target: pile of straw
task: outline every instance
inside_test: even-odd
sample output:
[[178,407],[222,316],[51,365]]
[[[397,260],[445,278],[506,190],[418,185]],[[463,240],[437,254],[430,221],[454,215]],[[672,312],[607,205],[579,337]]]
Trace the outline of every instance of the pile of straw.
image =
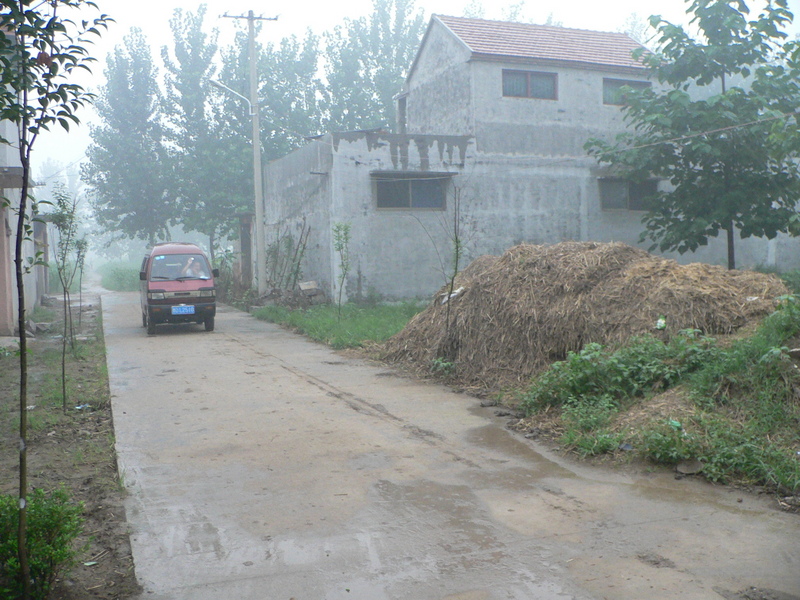
[[[521,245],[511,248],[501,257],[481,256],[456,277],[452,298],[449,285],[439,291],[428,308],[411,320],[405,329],[385,343],[384,358],[427,372],[436,359],[454,364],[453,380],[464,386],[496,389],[526,381],[554,361],[564,359],[568,351],[577,351],[590,341],[612,346],[634,335],[650,332],[665,337],[691,327],[709,334],[728,334],[774,310],[776,297],[789,292],[778,277],[749,271],[729,271],[721,267],[695,263],[685,266],[621,243],[567,242],[549,246]],[[662,316],[667,324],[663,331],[655,328]]]

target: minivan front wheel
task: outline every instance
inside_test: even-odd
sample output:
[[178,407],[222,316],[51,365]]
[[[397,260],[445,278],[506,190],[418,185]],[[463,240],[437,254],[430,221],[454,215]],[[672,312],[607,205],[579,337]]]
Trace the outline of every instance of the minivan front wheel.
[[147,334],[150,335],[155,335],[156,333],[156,324],[149,315],[145,317],[147,330]]
[[206,331],[214,331],[215,318],[212,315],[211,317],[207,317],[204,322],[205,330]]

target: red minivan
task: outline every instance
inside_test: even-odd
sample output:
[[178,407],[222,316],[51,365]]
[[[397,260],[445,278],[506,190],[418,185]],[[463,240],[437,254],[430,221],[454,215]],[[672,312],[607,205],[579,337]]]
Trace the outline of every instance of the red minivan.
[[175,242],[158,243],[145,254],[139,276],[140,276],[142,322],[149,335],[155,334],[157,324],[166,323],[203,323],[206,331],[213,331],[216,311],[215,285],[214,278],[219,276],[218,268],[213,270],[204,252],[195,244]]

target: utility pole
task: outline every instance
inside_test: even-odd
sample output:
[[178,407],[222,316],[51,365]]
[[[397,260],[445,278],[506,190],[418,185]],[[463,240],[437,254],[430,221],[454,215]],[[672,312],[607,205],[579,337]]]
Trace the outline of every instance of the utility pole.
[[246,16],[242,15],[238,16],[224,14],[223,17],[237,19],[247,19],[248,25],[249,70],[250,86],[250,110],[252,121],[253,164],[254,178],[255,228],[255,249],[254,258],[256,265],[255,273],[257,290],[259,295],[266,293],[265,225],[262,173],[258,89],[257,63],[255,37],[255,20],[276,21],[278,17],[256,17],[251,9]]

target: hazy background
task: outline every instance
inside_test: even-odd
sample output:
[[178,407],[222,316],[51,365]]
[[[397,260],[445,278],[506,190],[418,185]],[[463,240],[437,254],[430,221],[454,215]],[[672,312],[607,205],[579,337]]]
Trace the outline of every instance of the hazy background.
[[[504,19],[513,13],[519,21],[543,24],[549,20],[567,27],[608,31],[623,31],[634,17],[644,23],[653,13],[675,23],[686,23],[685,12],[689,4],[683,0],[562,0],[558,2],[499,0],[417,0],[416,5],[428,20],[433,13],[457,16],[482,14],[486,19]],[[332,29],[348,18],[358,18],[372,12],[372,0],[346,0],[335,2],[328,0],[296,0],[278,3],[255,0],[208,0],[206,18],[207,27],[219,29],[221,46],[230,41],[237,24],[233,19],[221,18],[223,14],[244,15],[252,9],[256,16],[278,17],[277,21],[263,22],[259,42],[279,42],[284,37],[292,35],[302,36],[308,28],[318,35]],[[161,46],[171,44],[172,38],[168,23],[176,8],[195,11],[201,3],[196,0],[96,0],[100,10],[116,19],[99,42],[91,47],[92,54],[99,59],[93,68],[94,74],[80,82],[89,89],[95,90],[104,82],[105,57],[132,27],[139,27],[149,39],[157,65]],[[43,136],[34,146],[34,171],[38,178],[46,180],[74,167],[82,160],[89,141],[88,128],[84,125],[65,133],[59,129]],[[790,0],[789,7],[800,21],[800,0]],[[78,113],[83,123],[92,122],[91,110]],[[759,0],[747,3],[753,11],[764,4]],[[792,29],[793,35],[800,30],[796,21]]]

